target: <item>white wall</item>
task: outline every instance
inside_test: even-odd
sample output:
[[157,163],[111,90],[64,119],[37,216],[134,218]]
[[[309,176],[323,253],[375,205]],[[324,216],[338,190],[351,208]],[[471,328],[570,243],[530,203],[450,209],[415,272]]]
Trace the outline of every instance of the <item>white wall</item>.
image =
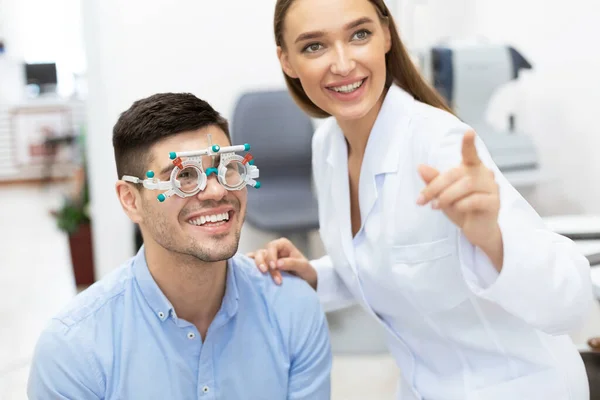
[[[56,62],[59,82],[58,90],[61,95],[68,96],[74,91],[73,73],[81,73],[85,68],[85,62],[83,48],[83,39],[81,33],[80,0],[0,0],[0,37],[5,41],[6,53],[0,58],[2,73],[2,84],[3,88],[0,92],[0,101],[8,102],[21,101],[25,95],[22,87],[24,80],[22,63],[51,62]],[[9,89],[4,88],[9,85]]]
[[[134,100],[157,92],[172,91],[189,91],[208,101],[226,117],[230,119],[236,98],[245,90],[285,87],[276,57],[272,31],[272,23],[274,0],[255,2],[244,0],[230,0],[225,2],[136,0],[124,2],[116,0],[83,1],[83,22],[88,65],[89,94],[88,99],[89,123],[88,155],[90,163],[92,210],[94,218],[94,243],[96,250],[96,268],[100,277],[118,266],[134,252],[132,225],[118,204],[114,189],[116,176],[111,139],[113,126],[121,112],[128,108]],[[255,246],[248,239],[260,244],[264,239],[249,238],[255,233],[244,235],[240,250],[245,251]]]
[[596,155],[600,145],[600,132],[597,121],[600,98],[600,54],[596,40],[600,35],[600,3],[593,0],[575,0],[568,2],[533,0],[524,1],[510,0],[499,2],[491,0],[478,0],[478,31],[493,40],[509,42],[523,52],[532,62],[534,69],[523,81],[520,88],[523,115],[521,128],[526,129],[534,138],[540,150],[542,159],[553,179],[549,184],[541,187],[535,199],[539,210],[546,213],[579,212],[600,213],[600,158]]
[[397,13],[400,29],[406,42],[411,49],[419,49],[447,38],[479,37],[494,42],[502,42],[515,47],[533,64],[534,70],[524,72],[518,82],[506,86],[491,105],[489,114],[492,121],[499,121],[500,115],[510,104],[517,115],[517,128],[531,135],[537,146],[545,175],[535,191],[523,193],[542,215],[562,213],[600,213],[600,181],[596,178],[600,172],[600,160],[594,152],[600,147],[600,137],[595,119],[600,98],[600,77],[597,73],[600,66],[600,54],[597,50],[596,38],[600,37],[600,3],[593,0],[575,0],[568,3],[555,1],[533,0],[508,0],[499,2],[494,0],[397,0]]

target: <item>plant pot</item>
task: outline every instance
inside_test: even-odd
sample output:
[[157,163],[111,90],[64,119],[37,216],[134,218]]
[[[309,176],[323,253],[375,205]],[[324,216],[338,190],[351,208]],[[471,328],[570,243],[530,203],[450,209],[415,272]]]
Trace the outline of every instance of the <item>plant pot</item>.
[[82,224],[77,231],[69,236],[70,251],[76,285],[79,286],[89,286],[95,282],[95,278],[93,256],[92,236],[91,231],[91,224],[87,223],[88,224]]

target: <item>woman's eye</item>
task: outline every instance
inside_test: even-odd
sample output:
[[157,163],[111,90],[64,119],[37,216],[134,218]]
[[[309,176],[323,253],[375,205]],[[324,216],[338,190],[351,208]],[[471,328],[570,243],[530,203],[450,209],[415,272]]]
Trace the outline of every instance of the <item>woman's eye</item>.
[[310,44],[304,48],[304,51],[310,53],[312,53],[320,50],[321,49],[321,45],[317,43],[312,43],[314,44]]
[[364,29],[355,33],[354,36],[357,40],[364,40],[368,38],[371,33],[370,31]]

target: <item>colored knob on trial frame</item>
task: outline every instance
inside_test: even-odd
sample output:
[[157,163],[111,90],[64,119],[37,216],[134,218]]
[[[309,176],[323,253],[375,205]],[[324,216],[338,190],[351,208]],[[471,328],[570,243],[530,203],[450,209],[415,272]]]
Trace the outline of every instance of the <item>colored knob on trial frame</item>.
[[169,155],[170,159],[173,160],[177,157],[176,154],[176,152],[170,152]]
[[155,175],[153,171],[151,170],[147,171],[146,174],[147,178],[151,179],[154,178]]
[[[249,153],[247,154],[246,154],[242,161],[242,164],[244,164],[248,163],[253,160],[253,156]],[[252,166],[252,163],[251,164]]]
[[160,202],[164,202],[166,198],[167,197],[163,194],[159,194],[157,197],[158,201]]
[[220,150],[220,146],[215,144],[215,145],[212,146],[212,151],[216,153],[217,152]]
[[261,187],[261,183],[258,181],[256,181],[254,188],[259,189]]
[[182,162],[182,161],[180,157],[177,157],[177,158],[173,160],[173,164],[179,168],[179,169],[183,169]]

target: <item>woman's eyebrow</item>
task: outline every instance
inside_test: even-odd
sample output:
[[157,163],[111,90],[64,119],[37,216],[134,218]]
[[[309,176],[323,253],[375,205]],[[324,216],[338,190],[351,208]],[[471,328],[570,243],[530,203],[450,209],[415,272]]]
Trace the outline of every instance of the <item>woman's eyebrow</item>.
[[[301,41],[314,39],[319,38],[325,35],[325,31],[309,31],[311,32],[306,32],[299,35],[295,41],[296,44]],[[356,27],[366,23],[371,23],[374,21],[368,17],[362,17],[358,19],[347,23],[344,27],[345,30],[349,30]]]

